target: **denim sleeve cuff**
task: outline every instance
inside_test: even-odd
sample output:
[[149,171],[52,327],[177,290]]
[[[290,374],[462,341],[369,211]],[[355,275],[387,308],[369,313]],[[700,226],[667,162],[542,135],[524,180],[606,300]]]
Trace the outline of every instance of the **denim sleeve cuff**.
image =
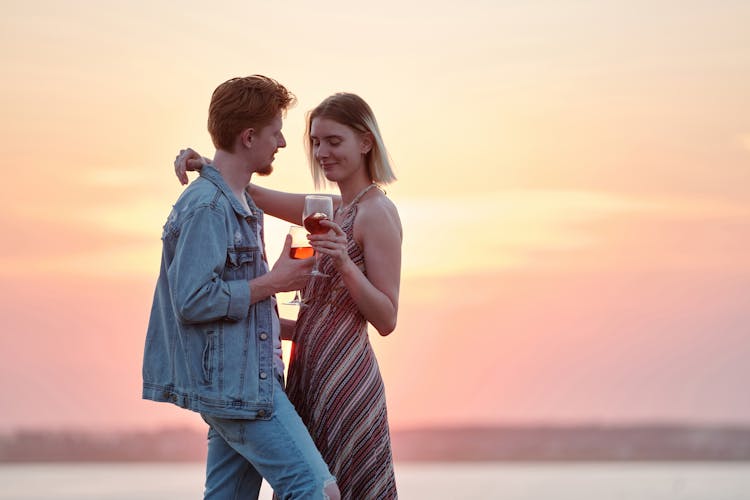
[[247,316],[250,304],[250,289],[248,281],[244,280],[228,281],[230,295],[227,316],[229,320],[240,320]]

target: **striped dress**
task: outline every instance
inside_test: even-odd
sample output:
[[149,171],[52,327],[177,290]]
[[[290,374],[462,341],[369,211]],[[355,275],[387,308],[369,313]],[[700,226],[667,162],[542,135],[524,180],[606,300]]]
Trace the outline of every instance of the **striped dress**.
[[[309,305],[300,309],[293,341],[288,374],[287,394],[307,427],[331,472],[336,478],[342,499],[351,500],[397,498],[388,424],[384,386],[376,359],[368,337],[367,322],[358,309],[328,256],[320,255],[320,268],[329,278],[312,277],[302,295]],[[353,238],[353,224],[357,209],[356,203],[348,209],[341,226],[348,239],[348,254],[361,271],[365,272],[363,252]]]

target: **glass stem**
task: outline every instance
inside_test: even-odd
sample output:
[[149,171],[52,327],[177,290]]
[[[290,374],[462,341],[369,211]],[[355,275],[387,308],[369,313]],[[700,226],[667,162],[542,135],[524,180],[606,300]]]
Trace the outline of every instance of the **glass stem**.
[[313,274],[315,274],[319,273],[318,266],[319,254],[316,252],[314,256],[314,259]]

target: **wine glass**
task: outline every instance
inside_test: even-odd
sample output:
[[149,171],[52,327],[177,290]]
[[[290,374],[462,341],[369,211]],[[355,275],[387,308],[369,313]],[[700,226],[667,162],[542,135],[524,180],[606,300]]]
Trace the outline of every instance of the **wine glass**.
[[[292,239],[290,251],[290,257],[293,259],[305,259],[313,256],[314,252],[307,238],[307,232],[304,227],[296,225],[291,225],[289,231],[289,235],[291,235]],[[287,305],[294,305],[305,306],[304,301],[300,300],[299,290],[296,290],[294,298],[290,301],[284,303]]]
[[[328,232],[328,228],[320,224],[320,220],[333,220],[333,205],[331,196],[317,195],[306,195],[303,213],[303,225],[311,234],[323,234]],[[310,275],[321,277],[330,277],[319,271],[318,266],[319,256],[316,251],[313,269]]]

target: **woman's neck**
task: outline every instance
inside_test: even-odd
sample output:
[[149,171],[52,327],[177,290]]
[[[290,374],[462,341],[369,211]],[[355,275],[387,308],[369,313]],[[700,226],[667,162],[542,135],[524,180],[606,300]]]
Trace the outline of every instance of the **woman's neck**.
[[342,201],[342,206],[345,206],[351,203],[360,192],[372,183],[372,182],[367,175],[356,175],[348,179],[337,182]]
[[345,189],[340,189],[342,203],[342,207],[343,206],[349,205],[361,191],[371,184],[370,182],[366,182],[368,183],[358,184],[355,186],[348,187]]

